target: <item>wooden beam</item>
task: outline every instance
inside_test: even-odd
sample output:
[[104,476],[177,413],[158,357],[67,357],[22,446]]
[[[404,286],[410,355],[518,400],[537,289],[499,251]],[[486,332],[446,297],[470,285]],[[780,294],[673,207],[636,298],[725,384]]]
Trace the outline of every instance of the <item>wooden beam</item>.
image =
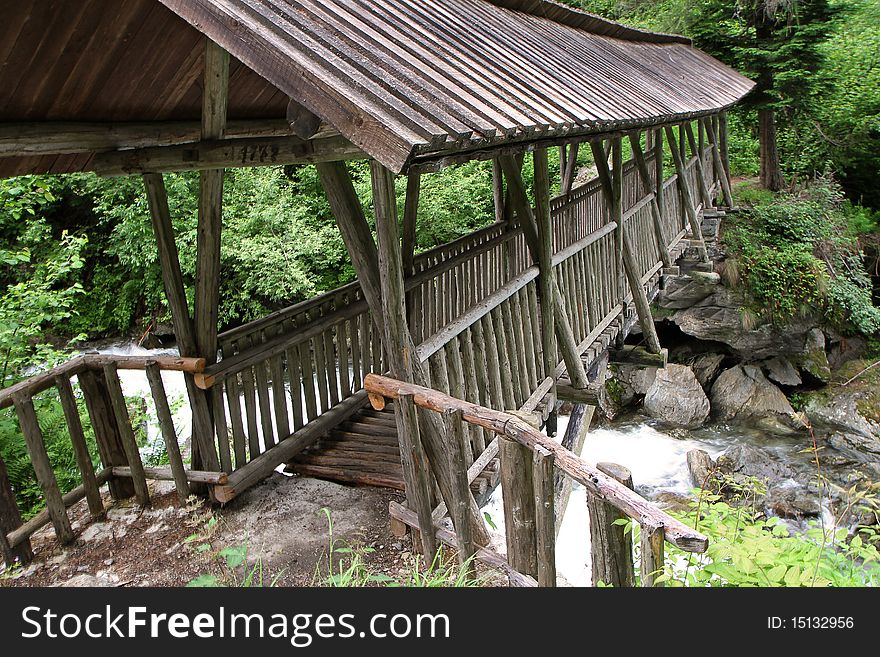
[[710,117],[704,120],[706,130],[710,144],[712,148],[712,153],[715,166],[719,173],[719,178],[727,207],[733,207],[734,203],[727,166],[724,162],[718,144],[718,137],[716,134]]
[[[569,421],[561,443],[563,447],[572,452],[576,456],[580,458],[595,410],[595,405],[576,403],[569,417]],[[558,535],[562,525],[573,487],[573,480],[557,470],[555,474],[554,485],[555,509],[556,514],[555,525],[555,534]]]
[[172,474],[178,496],[178,500],[181,505],[186,504],[190,491],[174,425],[173,418],[159,368],[157,364],[153,363],[146,366],[146,374],[151,390],[161,431],[166,448]]
[[642,150],[638,132],[629,132],[629,138],[634,159],[642,186],[643,191],[645,195],[654,195],[650,201],[655,237],[664,267],[669,267],[673,265],[669,252],[670,241],[666,235],[660,206],[654,190],[644,154]]
[[702,152],[695,138],[691,123],[682,124],[693,156],[696,157],[695,166],[697,175],[696,176],[703,205],[704,209],[708,209],[714,206],[707,186],[707,178],[704,169],[702,159]]
[[624,269],[634,301],[639,322],[650,353],[661,354],[661,347],[644,286],[641,281],[641,273],[638,269],[638,265],[632,253],[632,242],[630,238],[628,229],[624,226],[623,235],[623,249]]
[[[577,173],[577,162],[579,147],[580,143],[576,142],[570,145],[570,151],[566,161],[566,166],[561,181],[561,194],[566,195],[570,193],[573,187],[575,178]],[[559,148],[564,150],[564,145]]]
[[306,108],[295,100],[290,98],[286,112],[286,119],[293,133],[300,138],[306,140],[311,139],[319,131],[322,122],[320,118]]
[[[159,174],[145,174],[143,178],[149,204],[153,229],[157,240],[158,252],[166,295],[171,313],[175,335],[181,355],[185,357],[195,356],[197,352],[194,324],[190,316],[174,233],[163,176]],[[206,395],[196,385],[192,375],[186,372],[184,379],[193,416],[192,443],[198,445],[198,452],[202,457],[203,466],[211,470],[219,470],[220,466],[213,443],[213,425]],[[200,369],[204,369],[204,359],[198,359],[202,363]]]
[[421,188],[421,175],[417,173],[408,174],[403,221],[402,250],[404,275],[409,278],[414,272],[414,256],[417,240],[417,222]]
[[[0,157],[27,156],[50,154],[72,154],[173,146],[201,141],[201,121],[168,121],[162,122],[98,123],[54,122],[26,123],[0,123]],[[264,120],[229,121],[225,135],[231,139],[284,137],[292,135],[290,127],[284,119],[268,119]]]
[[702,231],[687,176],[687,171],[680,151],[676,143],[676,139],[672,126],[666,126],[665,131],[677,173],[677,182],[685,212],[692,231],[692,239],[698,242],[702,261],[707,264],[709,260],[702,236]]
[[72,542],[75,538],[58,483],[47,453],[44,437],[37,418],[32,399],[19,396],[15,401],[15,407],[20,426],[37,480],[42,491],[47,510],[59,542],[65,544]]
[[499,160],[497,158],[492,160],[493,186],[493,202],[495,213],[495,218],[496,222],[504,222],[506,217],[505,210],[505,195],[503,178],[503,174]]
[[[727,111],[718,113],[716,137],[717,135],[717,147],[719,151],[723,166],[723,170],[726,175],[729,187],[732,187],[731,170],[729,158],[728,135],[728,128]],[[731,197],[731,207],[733,207],[733,201]]]
[[121,176],[135,174],[189,171],[223,168],[239,168],[301,164],[310,164],[364,158],[365,153],[343,137],[336,136],[309,140],[303,140],[297,137],[278,137],[235,139],[230,138],[199,141],[192,144],[118,151],[96,155],[90,166],[99,176]]
[[554,456],[542,447],[536,447],[533,453],[532,475],[535,512],[537,575],[539,586],[546,587],[555,587],[557,578],[555,549],[556,545],[556,517],[554,493]]
[[11,545],[6,535],[22,527],[22,520],[15,496],[5,463],[0,456],[0,549],[7,567],[12,566],[16,559],[21,563],[28,563],[34,556],[29,542],[25,540],[16,546]]
[[[546,148],[534,153],[535,218],[537,229],[538,243],[537,260],[540,272],[538,280],[539,292],[541,338],[544,372],[549,374],[555,369],[559,352],[557,342],[555,320],[557,314],[556,297],[554,293],[553,242],[552,220],[550,204],[549,168]],[[556,394],[554,385],[550,392],[555,406]]]
[[[526,194],[520,170],[512,156],[504,156],[500,160],[508,186],[512,208],[520,219],[520,223],[533,260],[539,261],[540,247],[536,219]],[[554,277],[552,283],[554,322],[555,331],[566,367],[576,385],[586,387],[588,380],[577,349],[571,325],[565,311],[564,298]]]
[[512,439],[502,436],[499,445],[505,528],[508,561],[513,568],[522,573],[532,576],[538,575],[537,557],[532,453],[529,448]]
[[[621,588],[634,586],[634,570],[631,533],[617,522],[626,518],[618,509],[598,498],[589,496],[588,501],[590,528],[592,563],[592,583],[595,587],[600,581],[606,585]],[[633,489],[632,473],[625,467],[610,463],[597,463],[597,469],[628,488]]]

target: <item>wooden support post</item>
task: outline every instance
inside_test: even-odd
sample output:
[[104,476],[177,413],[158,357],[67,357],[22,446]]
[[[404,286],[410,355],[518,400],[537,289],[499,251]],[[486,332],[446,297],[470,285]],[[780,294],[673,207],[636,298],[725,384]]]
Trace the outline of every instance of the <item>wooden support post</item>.
[[[589,514],[592,563],[592,582],[594,587],[599,582],[618,588],[634,586],[634,570],[631,532],[615,522],[627,518],[618,509],[597,497],[588,494],[587,498]],[[597,463],[597,469],[631,489],[633,485],[631,472],[625,467],[610,463]]]
[[470,494],[470,488],[468,478],[468,465],[465,459],[465,433],[461,410],[442,413],[443,419],[449,441],[450,466],[454,480],[454,498],[449,509],[456,535],[458,546],[458,558],[467,579],[471,579],[474,575],[474,556],[476,551],[471,524],[468,515],[468,498]]
[[641,565],[640,574],[642,587],[661,587],[664,583],[656,581],[659,575],[663,574],[665,566],[664,544],[665,538],[665,531],[663,527],[652,527],[644,523],[641,527]]
[[[678,185],[682,201],[692,232],[692,239],[698,243],[702,261],[707,264],[709,260],[705,244],[702,237],[702,231],[687,176],[686,166],[677,147],[671,147],[671,151],[676,170]],[[675,144],[675,136],[671,126],[666,126],[666,136],[671,145]]]
[[[541,250],[536,219],[528,200],[519,168],[512,156],[502,156],[500,160],[508,186],[512,208],[520,219],[526,241],[534,261],[539,262]],[[553,310],[555,331],[566,367],[573,382],[578,387],[586,387],[588,383],[586,372],[577,349],[577,345],[569,319],[566,314],[564,300],[555,277],[548,276],[552,281]],[[547,211],[542,210],[543,221],[547,222]],[[548,196],[549,192],[539,192],[537,197]],[[548,161],[544,157],[543,162],[545,168]],[[554,351],[549,354],[555,359]],[[555,370],[555,366],[547,372]]]
[[[433,560],[437,547],[432,517],[430,468],[422,446],[416,407],[411,394],[400,397],[395,407],[395,412],[408,506],[416,512],[419,520],[421,545],[421,551],[427,560]],[[418,540],[413,536],[414,543]]]
[[421,187],[421,175],[417,173],[408,174],[403,222],[402,249],[404,276],[409,278],[413,273],[414,254],[417,238],[417,219]]
[[[659,210],[661,219],[665,222],[666,218],[664,181],[665,183],[665,155],[663,129],[658,127],[654,132],[654,172],[655,178],[654,183],[655,201]],[[668,240],[672,239],[677,235],[665,235]],[[668,249],[670,242],[667,242],[665,246]]]
[[[396,198],[393,173],[379,163],[371,161],[371,170],[378,242],[378,270],[358,272],[361,281],[368,277],[378,278],[377,286],[381,291],[379,306],[371,306],[374,313],[384,316],[385,349],[392,375],[403,381],[425,384],[428,379],[418,359],[416,349],[407,325],[404,303],[404,287],[398,228]],[[429,461],[444,500],[449,505],[453,499],[454,481],[446,452],[448,441],[442,419],[424,410],[420,415],[421,432]],[[473,528],[474,540],[481,544],[487,543],[489,537],[473,495],[468,493],[469,514]],[[372,239],[358,247],[365,250],[372,247]],[[352,213],[341,220],[356,218]]]
[[704,169],[702,159],[702,151],[698,145],[694,135],[691,123],[682,124],[692,153],[696,158],[695,166],[697,175],[696,176],[704,210],[713,207],[712,199],[707,186],[707,179]]
[[22,526],[22,520],[15,496],[5,463],[0,457],[0,549],[7,567],[11,566],[17,560],[21,563],[28,563],[34,557],[29,540],[25,540],[13,548],[9,543],[6,535]]
[[[535,217],[537,226],[538,248],[537,257],[540,273],[538,281],[541,316],[541,337],[544,371],[550,373],[556,369],[558,353],[555,322],[557,301],[554,291],[554,275],[552,263],[553,247],[552,220],[550,206],[549,171],[546,149],[538,149],[534,155]],[[555,381],[551,393],[551,399],[556,400]],[[554,407],[550,415],[556,415]]]
[[[125,453],[115,419],[106,382],[101,371],[86,370],[78,375],[78,381],[83,392],[92,428],[95,434],[98,449],[104,469],[128,465]],[[114,500],[126,499],[134,495],[134,487],[131,481],[121,480],[111,478],[108,483],[111,495]]]
[[148,506],[150,502],[149,493],[142,462],[134,434],[126,402],[119,379],[115,364],[107,364],[103,366],[104,376],[108,386],[109,396],[116,422],[117,428],[128,465],[131,469],[136,498],[142,506]]
[[190,492],[186,474],[179,447],[173,419],[159,367],[155,362],[149,362],[146,367],[146,375],[150,386],[156,409],[159,424],[165,445],[180,505],[185,505]]
[[[574,405],[561,445],[579,457],[582,453],[587,434],[595,411],[595,406],[580,403]],[[558,470],[555,475],[554,486],[555,507],[556,511],[555,526],[555,534],[558,536],[570,498],[573,486],[573,481]]]
[[[579,142],[571,144],[565,167],[562,174],[560,187],[562,195],[567,195],[571,193],[577,173],[577,162],[579,147]],[[565,149],[564,145],[560,147],[561,151]]]
[[72,542],[75,538],[61,493],[47,453],[43,434],[37,418],[32,399],[28,397],[17,397],[15,401],[15,409],[37,479],[43,494],[44,501],[58,540],[62,545]]
[[733,198],[727,166],[724,162],[718,146],[718,138],[711,123],[711,119],[707,118],[704,122],[711,147],[713,158],[720,182],[727,207],[733,207]]
[[55,378],[55,382],[66,421],[75,457],[81,476],[89,510],[93,519],[98,519],[104,515],[104,507],[85,437],[79,411],[69,377],[65,375],[60,375]]
[[[193,322],[190,317],[169,208],[166,188],[162,174],[145,174],[143,178],[150,210],[153,229],[157,240],[158,252],[166,295],[171,312],[175,335],[181,356],[192,357],[198,353]],[[197,387],[191,374],[185,372],[184,379],[193,416],[192,444],[201,456],[202,465],[209,470],[219,470],[220,466],[213,442],[214,429],[206,393]],[[111,482],[111,492],[114,486]]]
[[495,218],[496,222],[502,222],[506,219],[505,208],[505,198],[503,176],[501,166],[497,158],[492,160],[493,184],[493,197],[495,213]]
[[[611,139],[612,147],[611,186],[611,216],[613,221],[617,223],[617,228],[615,232],[615,269],[617,280],[618,303],[623,303],[625,297],[624,262],[624,232],[625,228],[623,217],[623,177],[622,140],[619,136]],[[618,339],[622,339],[624,331],[620,331]]]
[[532,457],[531,452],[528,448],[513,440],[502,436],[499,442],[499,450],[501,466],[501,481],[503,496],[508,563],[516,570],[524,574],[537,576],[537,551]]
[[661,347],[645,290],[641,282],[641,273],[632,252],[632,248],[628,230],[624,227],[623,236],[623,244],[624,268],[636,309],[639,321],[649,352],[657,354],[661,354]]
[[[641,148],[639,132],[629,132],[629,137],[632,149],[633,157],[636,164],[644,193],[648,195],[654,193],[654,198],[650,201],[655,237],[664,267],[670,267],[673,263],[669,254],[670,239],[665,233],[661,208],[656,193],[652,188],[652,183],[646,160]],[[660,176],[662,187],[662,172]]]
[[[722,163],[723,171],[727,179],[727,185],[732,188],[731,171],[729,157],[728,136],[728,128],[727,111],[719,112],[716,132],[717,140],[717,147],[719,151]],[[732,196],[730,200],[731,207],[734,207]]]
[[539,586],[546,587],[556,587],[556,566],[555,561],[556,525],[554,491],[554,456],[541,446],[536,446],[533,455],[533,478],[534,500],[536,515],[536,543],[537,577]]
[[[223,189],[224,169],[209,169],[200,172],[200,192],[198,212],[196,281],[194,309],[195,340],[198,354],[205,358],[209,365],[217,361],[217,346],[220,277]],[[202,112],[202,140],[216,140],[222,138],[226,127],[228,100],[229,70],[230,55],[209,38],[206,42]],[[219,469],[219,461],[213,441],[214,431],[210,396],[203,394],[210,424],[205,441],[210,437],[210,452],[202,454],[209,447],[192,440],[192,467],[197,470],[203,465],[209,469]],[[204,428],[194,426],[194,433]]]

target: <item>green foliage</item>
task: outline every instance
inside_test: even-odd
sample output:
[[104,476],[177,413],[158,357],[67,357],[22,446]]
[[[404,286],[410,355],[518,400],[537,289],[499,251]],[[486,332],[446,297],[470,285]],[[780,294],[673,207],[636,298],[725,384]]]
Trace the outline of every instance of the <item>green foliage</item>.
[[754,311],[761,312],[774,321],[784,322],[803,309],[823,314],[827,320],[845,330],[871,336],[880,330],[880,309],[873,305],[871,280],[866,270],[859,239],[870,213],[856,210],[842,199],[839,188],[832,183],[820,181],[795,194],[770,194],[762,190],[756,192],[740,186],[740,198],[753,204],[747,211],[731,217],[725,225],[724,242],[736,265],[738,277],[754,302]]

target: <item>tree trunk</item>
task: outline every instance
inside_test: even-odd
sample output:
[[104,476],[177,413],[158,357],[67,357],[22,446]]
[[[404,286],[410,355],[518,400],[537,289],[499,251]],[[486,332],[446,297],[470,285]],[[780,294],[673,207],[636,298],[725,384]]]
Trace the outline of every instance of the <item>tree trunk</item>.
[[780,191],[783,186],[783,179],[777,146],[775,119],[775,113],[773,109],[763,108],[758,110],[759,122],[760,156],[761,167],[760,172],[760,181],[763,188],[773,191]]

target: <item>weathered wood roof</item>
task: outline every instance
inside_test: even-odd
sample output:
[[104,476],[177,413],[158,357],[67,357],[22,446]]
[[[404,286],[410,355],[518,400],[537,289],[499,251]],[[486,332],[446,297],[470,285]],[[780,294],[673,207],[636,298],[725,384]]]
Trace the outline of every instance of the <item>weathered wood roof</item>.
[[[94,122],[196,120],[200,117],[203,34],[215,40],[234,56],[230,86],[230,119],[284,118],[288,96],[297,100],[370,155],[398,172],[414,161],[517,141],[530,141],[654,125],[714,112],[733,104],[749,91],[753,83],[718,61],[691,47],[687,39],[635,30],[545,0],[38,0],[7,4],[0,29],[0,122],[87,121]],[[91,154],[0,159],[0,175],[38,171],[64,172],[88,169]]]

